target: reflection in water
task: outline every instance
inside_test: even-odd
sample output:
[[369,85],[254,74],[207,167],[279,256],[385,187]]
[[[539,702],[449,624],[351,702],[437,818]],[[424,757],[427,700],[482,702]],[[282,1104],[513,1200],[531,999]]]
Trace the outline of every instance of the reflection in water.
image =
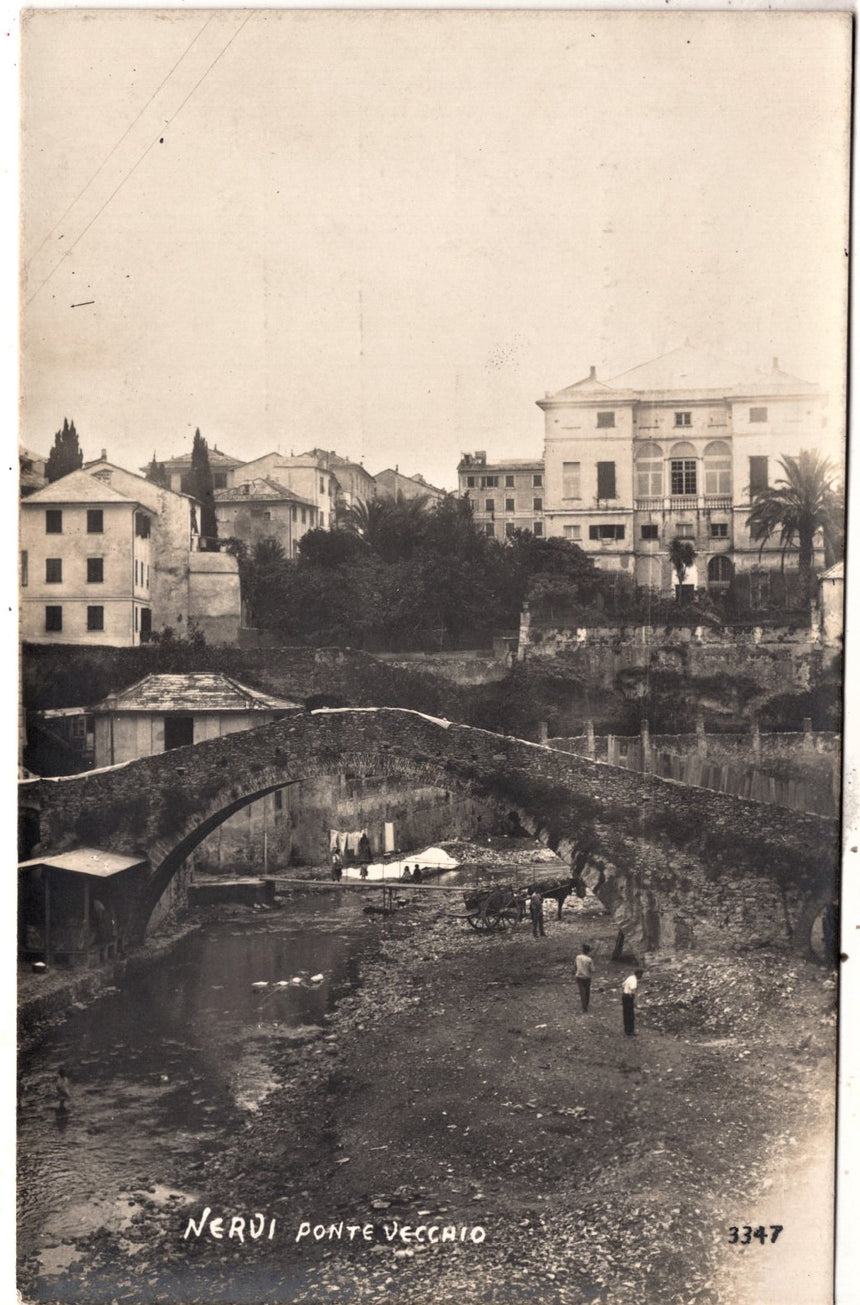
[[[102,1227],[122,1229],[136,1209],[133,1190],[171,1182],[174,1172],[222,1132],[236,1127],[278,1084],[278,1068],[290,1046],[315,1037],[336,997],[357,981],[360,957],[378,935],[368,927],[358,901],[334,893],[294,900],[283,912],[206,928],[87,1009],[77,1011],[20,1060],[21,1094],[19,1117],[19,1236],[22,1253],[40,1250],[44,1268],[59,1263],[55,1243]],[[57,1110],[56,1076],[58,1065],[66,1064],[72,1084],[67,1111]],[[308,977],[322,973],[323,981],[311,984]]]

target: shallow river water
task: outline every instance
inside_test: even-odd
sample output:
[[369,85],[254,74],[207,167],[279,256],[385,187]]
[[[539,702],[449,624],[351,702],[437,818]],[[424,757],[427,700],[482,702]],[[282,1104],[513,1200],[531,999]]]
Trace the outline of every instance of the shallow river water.
[[[87,1008],[76,1010],[19,1061],[19,1250],[24,1254],[37,1252],[47,1274],[72,1262],[76,1253],[66,1240],[102,1227],[123,1229],[136,1211],[135,1190],[168,1200],[157,1179],[235,1128],[276,1085],[270,1057],[284,1040],[299,1042],[316,1035],[337,998],[359,981],[360,959],[375,947],[380,928],[369,923],[356,894],[322,892],[293,898],[282,910],[208,925]],[[73,1096],[67,1113],[58,1112],[55,1082],[59,1065],[67,1067]]]

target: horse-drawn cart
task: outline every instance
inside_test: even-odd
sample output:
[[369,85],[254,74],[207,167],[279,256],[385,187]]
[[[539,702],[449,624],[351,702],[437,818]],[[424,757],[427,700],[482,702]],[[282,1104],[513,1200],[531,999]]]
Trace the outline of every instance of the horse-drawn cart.
[[470,926],[478,932],[491,932],[505,929],[521,921],[525,915],[527,898],[535,888],[545,900],[555,900],[558,906],[558,916],[560,920],[564,901],[573,893],[580,897],[585,895],[585,885],[579,876],[541,880],[519,888],[509,884],[477,887],[464,891],[466,918]]
[[494,885],[465,891],[463,895],[466,909],[466,918],[470,926],[478,932],[490,932],[505,929],[520,921],[524,914],[524,898],[510,885]]

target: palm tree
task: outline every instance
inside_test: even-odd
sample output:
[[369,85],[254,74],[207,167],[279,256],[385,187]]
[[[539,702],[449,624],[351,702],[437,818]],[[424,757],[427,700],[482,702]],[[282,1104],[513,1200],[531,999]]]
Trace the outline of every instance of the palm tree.
[[685,576],[694,563],[696,554],[692,543],[676,536],[671,540],[668,551],[669,560],[678,579],[677,597],[680,598]]
[[760,542],[759,556],[772,535],[779,534],[782,567],[784,567],[786,553],[797,544],[802,597],[807,600],[811,592],[812,569],[816,533],[822,533],[826,557],[835,558],[838,554],[843,508],[842,498],[832,486],[834,470],[830,461],[816,450],[802,450],[797,457],[785,456],[779,463],[785,475],[767,488],[756,492],[747,522],[752,540]]
[[367,501],[359,500],[344,512],[341,520],[344,528],[358,535],[372,551],[386,561],[393,561],[409,556],[424,533],[427,521],[426,507],[429,500],[427,494],[408,499],[400,491],[396,496],[382,495]]
[[378,496],[367,501],[359,499],[340,514],[340,522],[345,529],[358,536],[373,550],[376,546],[392,511],[394,500],[389,496]]

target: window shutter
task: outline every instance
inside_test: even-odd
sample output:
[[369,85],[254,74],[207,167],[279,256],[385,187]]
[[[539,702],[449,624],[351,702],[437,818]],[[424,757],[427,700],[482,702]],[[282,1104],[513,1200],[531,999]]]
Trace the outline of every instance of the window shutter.
[[612,499],[616,498],[615,473],[615,462],[597,462],[597,479],[598,483],[597,494],[598,499]]

